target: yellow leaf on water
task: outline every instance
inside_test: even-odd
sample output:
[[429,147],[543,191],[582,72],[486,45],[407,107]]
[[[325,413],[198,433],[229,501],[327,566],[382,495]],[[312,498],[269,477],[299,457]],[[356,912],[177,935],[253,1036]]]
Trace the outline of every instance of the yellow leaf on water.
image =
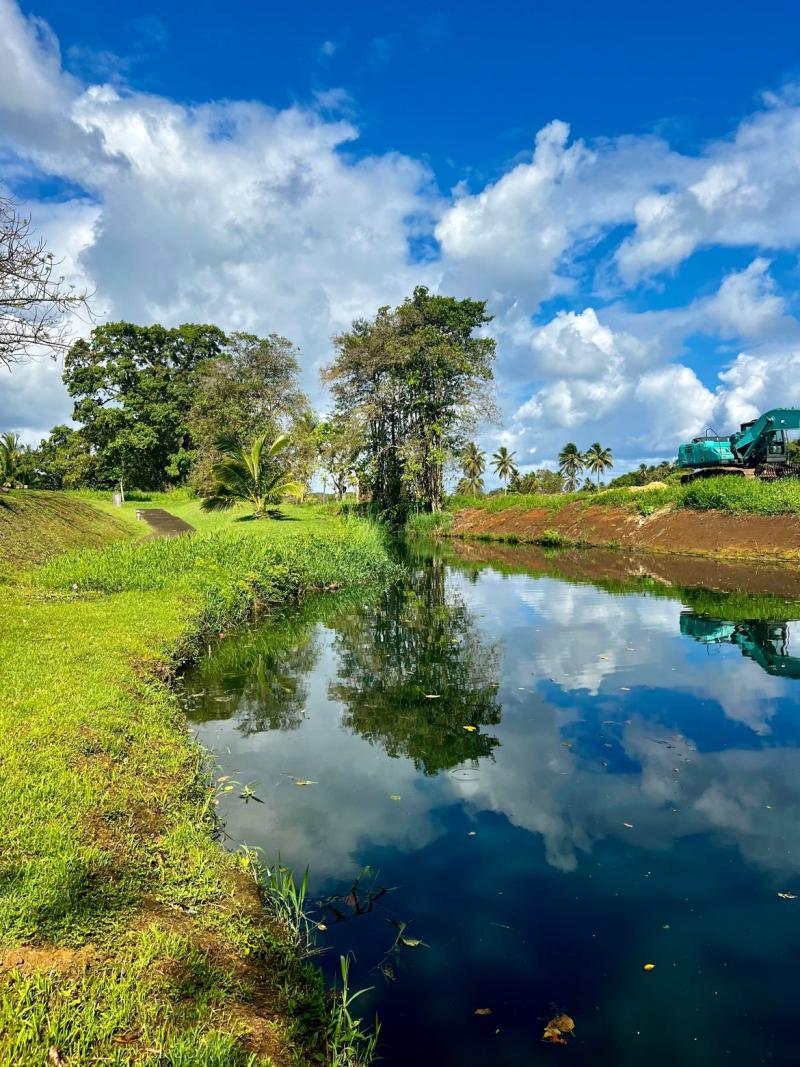
[[566,1045],[567,1043],[564,1035],[574,1032],[575,1024],[571,1017],[564,1013],[549,1020],[545,1027],[542,1040],[557,1044]]
[[302,787],[305,786],[310,786],[318,783],[314,781],[306,779],[299,779],[297,778],[293,780],[294,785]]
[[399,801],[401,800],[401,796],[396,794],[392,794],[389,799],[393,801]]
[[327,925],[321,922],[317,924],[317,929],[321,931],[327,931]]
[[478,728],[474,725],[464,725],[463,728],[464,730],[469,732],[473,732],[477,731]]
[[475,1009],[474,1014],[480,1016],[487,1016],[492,1014],[492,1009],[487,1007],[483,1008],[479,1008]]
[[406,947],[412,948],[423,947],[427,947],[424,942],[418,939],[400,938],[400,943]]
[[655,964],[651,963],[645,963],[643,966],[643,970],[646,971],[651,971],[655,969]]

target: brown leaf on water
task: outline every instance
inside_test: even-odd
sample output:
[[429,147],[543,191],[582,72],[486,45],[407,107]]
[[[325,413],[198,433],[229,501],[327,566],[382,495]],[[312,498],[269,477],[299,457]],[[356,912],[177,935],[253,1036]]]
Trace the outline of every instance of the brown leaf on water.
[[565,1014],[561,1014],[549,1020],[545,1026],[542,1040],[557,1044],[566,1045],[567,1042],[564,1035],[573,1033],[575,1026],[573,1019]]
[[478,1016],[487,1016],[492,1014],[492,1009],[487,1007],[475,1009],[474,1014]]

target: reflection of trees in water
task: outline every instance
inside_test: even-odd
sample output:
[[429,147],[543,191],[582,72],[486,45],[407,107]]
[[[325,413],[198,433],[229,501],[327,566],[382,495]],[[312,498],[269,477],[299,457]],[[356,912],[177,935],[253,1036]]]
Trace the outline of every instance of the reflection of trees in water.
[[203,690],[203,694],[190,709],[190,715],[196,722],[235,717],[237,729],[245,736],[268,730],[288,730],[297,728],[302,721],[307,699],[306,679],[316,665],[318,650],[311,629],[315,619],[306,612],[298,612],[277,625],[271,624],[221,643],[211,656],[204,658],[188,679],[188,691]]
[[391,757],[407,756],[429,776],[465,761],[490,756],[498,740],[479,731],[469,732],[464,727],[497,724],[501,718],[501,707],[496,696],[499,655],[498,645],[486,645],[477,632],[473,617],[461,598],[446,590],[446,567],[441,559],[429,558],[413,570],[409,583],[390,587],[376,604],[336,621],[339,678],[330,688],[331,696],[346,705],[344,724],[371,742],[383,745]]

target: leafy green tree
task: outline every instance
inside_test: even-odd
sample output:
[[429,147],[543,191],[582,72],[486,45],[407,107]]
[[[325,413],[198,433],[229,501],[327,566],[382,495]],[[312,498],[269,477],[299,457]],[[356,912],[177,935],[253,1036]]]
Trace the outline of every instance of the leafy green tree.
[[62,424],[53,428],[47,438],[43,439],[36,448],[31,450],[28,459],[31,471],[30,482],[42,488],[57,489],[99,485],[97,475],[98,459],[81,431]]
[[340,501],[345,497],[349,483],[357,479],[357,471],[363,447],[363,436],[359,427],[354,420],[337,414],[331,419],[319,424],[318,437],[319,460],[324,472],[329,474],[332,482],[335,498]]
[[574,492],[577,485],[578,478],[584,467],[584,457],[575,444],[571,442],[564,446],[559,454],[559,469],[565,480],[565,486],[568,492]]
[[274,333],[262,338],[249,333],[236,332],[229,335],[218,355],[200,364],[186,422],[198,455],[191,476],[191,484],[200,492],[207,491],[211,483],[211,468],[219,458],[213,444],[219,436],[233,435],[242,440],[250,440],[260,433],[276,436],[284,431],[290,434],[296,469],[306,468],[316,455],[316,445],[312,443],[315,424],[306,395],[299,386],[298,350],[288,339]]
[[0,437],[0,488],[7,485],[12,488],[16,485],[21,457],[18,435],[10,432],[5,432]]
[[477,333],[492,319],[485,313],[485,302],[434,295],[421,286],[397,309],[381,308],[373,321],[357,320],[350,331],[334,338],[338,355],[322,376],[332,387],[337,414],[363,428],[360,468],[376,509],[402,517],[411,509],[439,511],[443,500],[443,472],[446,459],[463,451],[467,432],[493,409],[489,391],[496,342]]
[[507,492],[508,484],[509,480],[518,474],[518,469],[514,460],[515,453],[510,452],[506,446],[501,446],[498,450],[492,457],[493,468],[495,472],[504,484],[504,491]]
[[511,479],[508,488],[513,493],[531,495],[540,490],[539,474],[535,471],[531,471],[521,476],[518,471]]
[[212,468],[212,486],[208,495],[202,499],[201,508],[205,511],[219,511],[228,509],[241,502],[252,503],[256,518],[264,517],[270,504],[278,503],[284,495],[303,495],[306,486],[291,477],[277,457],[290,446],[290,438],[285,434],[280,435],[267,445],[268,435],[263,433],[256,436],[250,445],[245,447],[234,437],[219,437],[214,445],[222,457]]
[[541,468],[535,472],[537,480],[537,492],[544,494],[557,494],[564,491],[564,480],[562,474],[556,471],[552,471],[546,468]]
[[125,486],[144,489],[163,488],[183,481],[196,455],[188,421],[200,365],[220,356],[226,337],[216,326],[188,324],[172,329],[158,325],[142,326],[121,322],[95,327],[89,339],[74,342],[65,359],[64,380],[74,404],[73,418],[82,425],[81,432],[98,459],[97,477],[104,485],[118,482],[123,490]]
[[601,475],[608,469],[613,468],[613,463],[612,450],[601,446],[600,442],[595,442],[589,448],[583,457],[586,468],[596,475],[598,489]]

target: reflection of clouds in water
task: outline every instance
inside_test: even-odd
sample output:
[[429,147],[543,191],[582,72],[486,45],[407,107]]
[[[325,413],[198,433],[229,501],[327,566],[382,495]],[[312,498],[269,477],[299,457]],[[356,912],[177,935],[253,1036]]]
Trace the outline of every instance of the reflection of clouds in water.
[[780,874],[800,873],[800,751],[794,748],[699,753],[687,739],[672,740],[673,749],[654,742],[652,724],[638,717],[622,729],[621,740],[626,754],[641,763],[641,771],[615,774],[601,770],[597,759],[583,759],[579,751],[563,749],[553,711],[528,720],[516,717],[505,722],[501,732],[502,745],[497,765],[483,764],[480,780],[458,790],[464,801],[477,810],[487,809],[504,814],[512,823],[542,836],[548,863],[566,872],[577,868],[581,852],[588,853],[595,841],[612,836],[649,849],[669,849],[680,839],[696,833],[711,832],[726,846],[736,846],[747,860]]
[[[377,842],[410,852],[423,847],[437,836],[430,814],[432,794],[447,796],[447,778],[423,780],[408,759],[391,759],[380,746],[368,744],[340,726],[341,706],[328,700],[326,687],[337,674],[331,633],[322,631],[317,669],[308,677],[308,717],[296,731],[270,731],[242,739],[233,721],[217,724],[205,740],[219,751],[230,747],[229,767],[245,768],[248,775],[260,781],[256,793],[265,800],[264,804],[228,802],[223,817],[231,838],[264,848],[270,858],[278,854],[290,865],[302,869],[308,862],[315,885],[331,879],[347,879],[355,874],[361,862],[370,862],[359,848]],[[288,776],[307,777],[318,784],[304,788],[295,787]],[[234,777],[245,781],[245,769],[238,770]],[[392,794],[400,794],[400,802],[390,800]]]
[[474,591],[484,611],[499,619],[516,652],[504,658],[505,682],[517,687],[548,678],[567,691],[585,690],[592,695],[627,688],[663,686],[717,702],[729,719],[742,723],[761,736],[770,733],[769,719],[776,713],[775,700],[785,692],[785,682],[764,672],[732,645],[702,646],[680,635],[681,601],[644,596],[613,596],[591,586],[575,585],[520,575],[498,582],[495,574],[483,590],[483,575]]
[[[321,629],[320,660],[309,678],[308,718],[296,732],[268,732],[242,740],[231,723],[217,724],[209,743],[233,748],[230,766],[247,766],[249,776],[261,779],[265,805],[233,804],[227,816],[229,833],[301,867],[310,861],[315,883],[349,878],[377,846],[412,852],[432,843],[442,831],[433,814],[434,808],[460,800],[472,811],[492,810],[542,838],[548,863],[561,871],[574,871],[596,841],[614,837],[645,849],[668,849],[688,835],[711,832],[722,845],[738,848],[746,860],[782,875],[800,873],[800,752],[795,748],[700,753],[689,739],[669,738],[673,748],[655,742],[659,729],[649,717],[648,695],[665,688],[717,703],[729,717],[764,733],[778,697],[792,684],[766,674],[729,645],[709,663],[701,646],[679,635],[680,603],[645,597],[613,597],[593,588],[484,571],[474,586],[460,574],[451,575],[450,588],[459,590],[476,616],[476,628],[488,639],[504,638],[503,669],[504,713],[496,762],[481,760],[478,769],[423,778],[409,759],[390,759],[379,744],[370,744],[340,726],[341,706],[329,700],[327,687],[339,674],[332,633]],[[536,684],[550,678],[566,692],[618,701],[607,717],[628,722],[614,729],[624,751],[642,770],[615,774],[603,769],[599,758],[583,758],[580,737],[571,751],[563,747],[561,728],[582,712],[548,705]],[[319,785],[298,790],[280,772],[313,778]]]

